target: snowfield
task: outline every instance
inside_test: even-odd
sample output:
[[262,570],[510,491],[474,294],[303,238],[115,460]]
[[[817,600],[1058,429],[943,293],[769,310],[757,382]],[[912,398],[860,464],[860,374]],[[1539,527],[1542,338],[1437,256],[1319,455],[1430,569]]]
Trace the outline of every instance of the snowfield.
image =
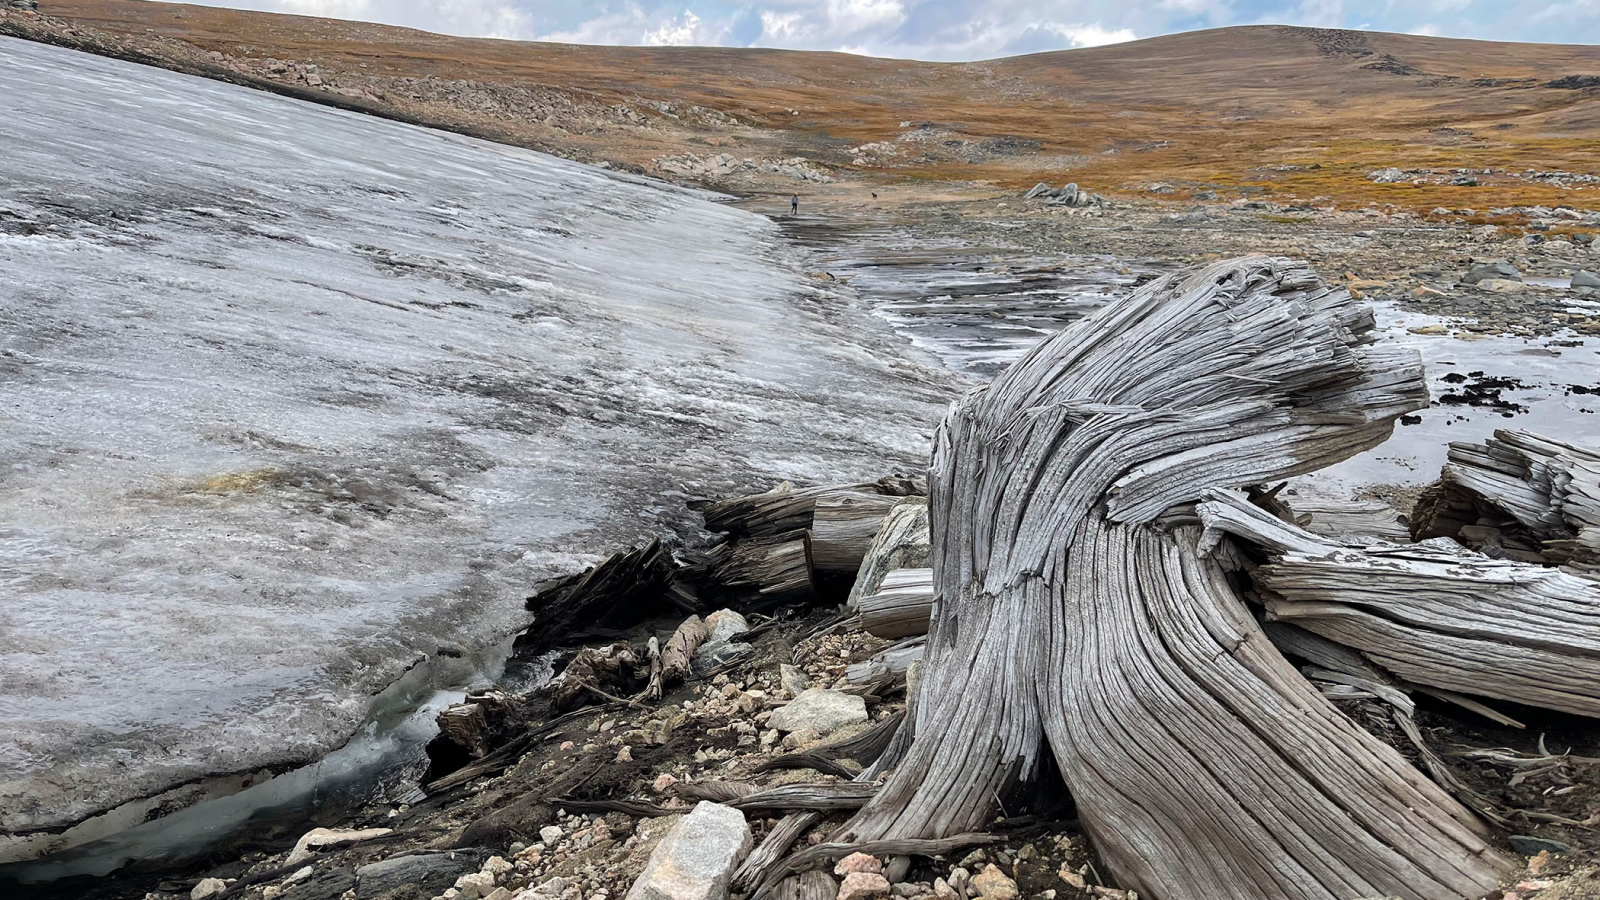
[[0,52],[0,861],[37,856],[93,835],[59,830],[123,804],[161,795],[166,808],[197,800],[199,779],[304,764],[343,743],[364,719],[370,695],[442,646],[481,646],[526,623],[520,602],[535,581],[668,529],[692,530],[685,496],[919,469],[952,386],[849,296],[808,277],[771,222],[692,193],[518,149],[323,108],[232,86],[6,38]]

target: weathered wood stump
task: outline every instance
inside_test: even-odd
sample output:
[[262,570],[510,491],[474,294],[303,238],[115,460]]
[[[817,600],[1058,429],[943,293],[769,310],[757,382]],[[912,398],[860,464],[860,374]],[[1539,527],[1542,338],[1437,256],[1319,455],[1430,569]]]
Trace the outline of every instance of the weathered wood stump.
[[1487,843],[1481,822],[1394,751],[1349,721],[1271,645],[1218,561],[1198,553],[1202,530],[1193,518],[1162,517],[1213,490],[1277,480],[1325,466],[1383,442],[1397,417],[1427,403],[1421,367],[1414,356],[1373,347],[1371,311],[1294,261],[1252,257],[1167,276],[1070,326],[953,408],[937,435],[929,483],[936,606],[908,722],[884,756],[895,768],[884,787],[835,838],[844,843],[947,837],[984,828],[1006,789],[1039,771],[1041,753],[1052,751],[1098,852],[1121,884],[1155,900],[1347,900],[1360,897],[1477,898],[1494,888],[1509,862]]

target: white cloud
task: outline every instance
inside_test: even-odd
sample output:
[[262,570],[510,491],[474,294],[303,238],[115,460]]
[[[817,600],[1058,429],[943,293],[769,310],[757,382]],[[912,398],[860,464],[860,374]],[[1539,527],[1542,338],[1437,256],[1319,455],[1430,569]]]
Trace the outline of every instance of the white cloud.
[[1077,25],[1055,26],[1055,30],[1069,41],[1070,45],[1075,48],[1100,46],[1134,40],[1137,35],[1129,28],[1107,29],[1097,23],[1092,25]]
[[1095,46],[1192,27],[1256,23],[1281,23],[1514,40],[1600,43],[1600,0],[1209,0],[197,0],[218,5],[386,23],[452,34],[593,44],[681,44],[780,47],[938,60],[974,60],[1010,54]]
[[641,43],[646,46],[689,45],[695,44],[697,33],[702,20],[692,12],[685,10],[681,16],[668,20],[655,29],[645,32],[641,39]]

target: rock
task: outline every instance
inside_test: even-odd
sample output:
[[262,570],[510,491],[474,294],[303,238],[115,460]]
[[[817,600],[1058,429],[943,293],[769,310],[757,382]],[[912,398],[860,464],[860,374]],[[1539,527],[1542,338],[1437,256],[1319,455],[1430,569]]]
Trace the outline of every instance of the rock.
[[328,866],[317,871],[310,877],[293,885],[285,884],[280,895],[280,900],[337,900],[356,888],[356,877],[354,868]]
[[1067,183],[1061,189],[1056,196],[1061,202],[1067,205],[1074,205],[1078,202],[1079,186],[1075,183]]
[[1570,252],[1574,246],[1570,241],[1556,239],[1558,240],[1547,240],[1540,245],[1541,252],[1556,253]]
[[502,857],[498,856],[492,856],[481,866],[480,871],[489,874],[494,877],[497,883],[503,880],[505,876],[514,870],[514,865]]
[[547,847],[552,847],[560,840],[564,832],[559,826],[552,825],[543,827],[539,831],[541,841],[545,843]]
[[909,856],[901,855],[890,856],[885,866],[883,874],[893,884],[903,882],[910,870],[911,860]]
[[710,634],[694,653],[694,664],[698,669],[705,670],[723,664],[749,649],[748,644],[731,642],[733,637],[751,629],[743,615],[728,609],[723,609],[706,616],[705,624]]
[[293,885],[310,879],[314,873],[314,867],[309,865],[299,869],[284,879],[283,884],[285,886]]
[[835,874],[844,875],[852,873],[866,873],[881,874],[883,869],[882,863],[874,856],[857,851],[839,860],[834,869]]
[[360,867],[356,870],[357,896],[360,900],[385,894],[407,885],[414,885],[431,894],[437,893],[450,886],[466,866],[464,860],[445,853],[423,853],[394,857]]
[[485,897],[495,889],[495,880],[493,875],[481,872],[474,872],[459,877],[453,886],[458,892],[458,900],[478,900]]
[[708,615],[704,620],[709,632],[707,641],[725,641],[730,639],[734,636],[750,630],[747,620],[740,614],[730,609],[722,609]]
[[986,866],[982,871],[971,879],[971,886],[983,900],[1017,900],[1019,893],[1017,883],[992,863]]
[[929,566],[930,542],[928,502],[926,497],[907,497],[898,502],[886,515],[864,557],[846,603],[852,609],[856,608],[861,598],[876,594],[889,572],[903,568],[921,568]]
[[789,664],[780,664],[780,683],[783,689],[791,698],[796,697],[810,687],[810,681],[803,671],[796,666]]
[[813,728],[803,728],[785,736],[781,743],[784,749],[792,751],[801,749],[820,738],[820,734]]
[[1024,199],[1032,199],[1049,193],[1053,190],[1048,183],[1040,182],[1024,194]]
[[203,879],[193,887],[190,893],[191,900],[197,900],[219,894],[227,889],[227,883],[221,879],[212,877]]
[[943,877],[935,879],[933,887],[934,896],[940,900],[962,900],[960,893],[948,883]]
[[1575,288],[1600,288],[1600,276],[1588,270],[1580,270],[1571,278],[1571,287]]
[[289,866],[304,862],[314,857],[317,850],[372,839],[390,834],[393,829],[383,828],[345,831],[341,831],[325,828],[315,828],[302,836],[286,859],[284,865]]
[[652,784],[652,789],[658,793],[663,793],[672,785],[678,783],[678,779],[671,774],[663,773],[656,778]]
[[885,897],[890,893],[890,884],[882,875],[874,872],[851,872],[845,876],[839,888],[836,900],[870,900],[870,898]]
[[1462,279],[1463,284],[1477,284],[1484,280],[1493,279],[1499,279],[1521,281],[1522,277],[1521,273],[1507,262],[1501,261],[1496,261],[1490,263],[1473,266]]
[[862,697],[815,687],[804,691],[793,700],[773,713],[769,721],[770,726],[784,732],[794,732],[809,728],[824,736],[848,725],[867,723],[868,719],[865,703]]
[[626,895],[626,900],[726,900],[735,868],[749,850],[752,842],[751,830],[740,810],[703,800],[669,832],[652,854],[645,868]]
[[1480,290],[1492,293],[1514,293],[1523,291],[1528,288],[1522,281],[1499,278],[1486,278],[1476,283],[1476,287]]
[[1427,325],[1410,326],[1406,329],[1409,333],[1421,335],[1441,335],[1449,333],[1447,328],[1440,324],[1429,324]]
[[484,900],[512,900],[513,895],[509,889],[504,887],[498,887],[491,893],[484,898]]
[[1410,180],[1410,176],[1403,170],[1393,167],[1389,167],[1369,172],[1368,179],[1373,182],[1381,184],[1394,183]]

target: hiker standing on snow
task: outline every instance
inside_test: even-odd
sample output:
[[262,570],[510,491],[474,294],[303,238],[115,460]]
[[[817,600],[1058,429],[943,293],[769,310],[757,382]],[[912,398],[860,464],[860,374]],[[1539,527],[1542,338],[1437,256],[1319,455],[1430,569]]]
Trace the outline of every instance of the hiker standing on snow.
[[791,215],[797,215],[799,199],[797,194],[791,197]]

